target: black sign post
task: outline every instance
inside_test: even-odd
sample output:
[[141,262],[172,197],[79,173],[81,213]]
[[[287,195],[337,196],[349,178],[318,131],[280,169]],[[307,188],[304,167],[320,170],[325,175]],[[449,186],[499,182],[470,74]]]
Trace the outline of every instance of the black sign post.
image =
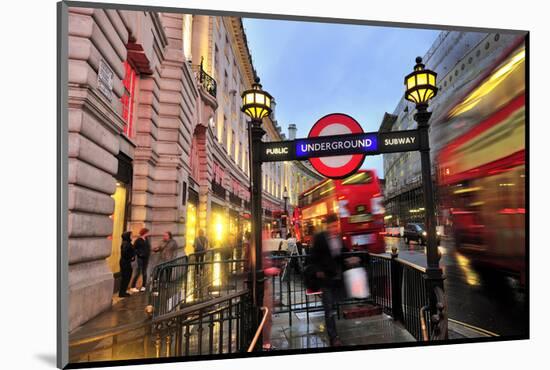
[[[427,240],[427,257],[428,267],[426,271],[427,289],[431,322],[432,339],[447,339],[447,304],[443,284],[444,276],[439,264],[440,257],[437,249],[435,225],[435,211],[432,186],[428,123],[431,113],[427,111],[429,101],[437,94],[436,73],[425,68],[422,59],[418,56],[413,72],[405,77],[406,94],[405,99],[415,104],[417,111],[413,118],[418,122],[418,130],[364,133],[359,123],[349,115],[338,113],[330,114],[319,119],[312,128],[308,138],[277,142],[261,142],[264,132],[261,128],[262,118],[271,113],[271,96],[262,90],[257,78],[252,90],[242,92],[243,102],[242,111],[251,117],[251,145],[252,151],[251,186],[253,202],[254,234],[253,277],[249,280],[254,282],[253,293],[256,309],[255,324],[259,323],[258,310],[263,301],[263,278],[261,254],[261,200],[262,196],[261,183],[261,164],[265,162],[308,160],[317,171],[326,177],[335,179],[349,176],[358,170],[366,156],[397,152],[419,151],[421,155],[421,166],[426,214]],[[330,166],[319,162],[321,157],[330,157],[352,155],[345,165]],[[340,135],[323,135],[328,132],[348,133]]]

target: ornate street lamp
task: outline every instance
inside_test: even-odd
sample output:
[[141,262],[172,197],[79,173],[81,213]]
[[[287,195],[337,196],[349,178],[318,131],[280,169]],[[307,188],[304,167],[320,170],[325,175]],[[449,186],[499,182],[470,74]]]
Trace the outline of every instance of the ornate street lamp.
[[271,113],[272,96],[263,90],[258,77],[256,77],[251,89],[247,90],[242,93],[242,104],[241,111],[250,117],[249,134],[249,141],[251,160],[251,170],[250,183],[252,202],[252,233],[253,235],[251,249],[251,275],[248,280],[252,283],[252,289],[254,309],[254,321],[256,328],[260,322],[260,309],[263,305],[263,295],[264,277],[262,265],[262,238],[261,234],[262,220],[262,210],[261,206],[262,190],[262,182],[261,157],[262,141],[265,131],[262,127],[262,119]]
[[443,286],[443,273],[439,265],[440,254],[438,250],[435,226],[435,212],[431,171],[428,123],[432,113],[427,111],[429,101],[436,96],[438,90],[436,86],[436,73],[425,68],[421,57],[417,57],[414,71],[405,77],[404,83],[406,88],[405,99],[414,103],[417,110],[413,118],[417,121],[420,140],[421,167],[425,209],[425,223],[427,235],[427,286],[429,297],[433,339],[447,339],[447,306]]
[[437,73],[430,70],[426,69],[424,64],[422,64],[422,58],[417,56],[414,71],[405,77],[405,81],[406,89],[405,98],[410,101],[416,104],[417,108],[423,105],[427,107],[429,100],[436,96],[438,90],[436,86],[436,81]]
[[242,106],[241,110],[248,116],[250,117],[252,121],[261,124],[262,119],[270,114],[272,110],[271,108],[272,96],[268,93],[262,90],[262,86],[258,77],[256,77],[255,82],[252,86],[252,89],[247,90],[242,93]]

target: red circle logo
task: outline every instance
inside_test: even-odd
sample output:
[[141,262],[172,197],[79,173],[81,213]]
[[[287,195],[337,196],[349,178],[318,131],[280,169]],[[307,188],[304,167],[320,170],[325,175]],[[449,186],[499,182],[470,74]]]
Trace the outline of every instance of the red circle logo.
[[[344,178],[358,170],[362,164],[365,158],[365,154],[353,154],[347,155],[325,157],[311,158],[309,160],[312,166],[323,176],[334,179]],[[323,136],[354,134],[363,133],[361,125],[352,117],[341,113],[333,113],[325,116],[318,120],[313,126],[308,134],[308,138],[315,138]]]

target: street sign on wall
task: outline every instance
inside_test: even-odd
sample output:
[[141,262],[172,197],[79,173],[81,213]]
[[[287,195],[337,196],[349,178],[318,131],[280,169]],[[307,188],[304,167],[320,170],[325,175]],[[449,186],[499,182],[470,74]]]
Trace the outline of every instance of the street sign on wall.
[[423,145],[427,148],[427,143],[420,144],[419,134],[417,130],[396,131],[380,133],[376,132],[364,133],[358,122],[348,115],[338,113],[328,115],[320,119],[312,128],[308,137],[290,141],[270,142],[262,143],[261,162],[300,160],[309,160],[313,167],[324,176],[330,178],[343,178],[357,171],[362,164],[366,155],[375,155],[385,153],[411,151],[420,150]]

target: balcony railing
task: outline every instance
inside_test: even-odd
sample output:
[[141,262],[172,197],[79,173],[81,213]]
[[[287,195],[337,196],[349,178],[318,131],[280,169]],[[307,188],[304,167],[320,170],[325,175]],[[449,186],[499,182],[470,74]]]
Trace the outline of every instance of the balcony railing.
[[193,70],[195,71],[200,84],[212,97],[216,98],[217,94],[217,84],[216,80],[207,73],[203,68],[203,61],[201,58],[201,64],[197,65],[191,65]]
[[213,180],[211,183],[212,186],[212,190],[213,194],[225,200],[226,195],[226,191],[224,187],[219,183]]
[[242,202],[241,198],[237,195],[231,192],[230,191],[229,196],[230,202],[234,205],[238,207],[240,207],[242,206]]

